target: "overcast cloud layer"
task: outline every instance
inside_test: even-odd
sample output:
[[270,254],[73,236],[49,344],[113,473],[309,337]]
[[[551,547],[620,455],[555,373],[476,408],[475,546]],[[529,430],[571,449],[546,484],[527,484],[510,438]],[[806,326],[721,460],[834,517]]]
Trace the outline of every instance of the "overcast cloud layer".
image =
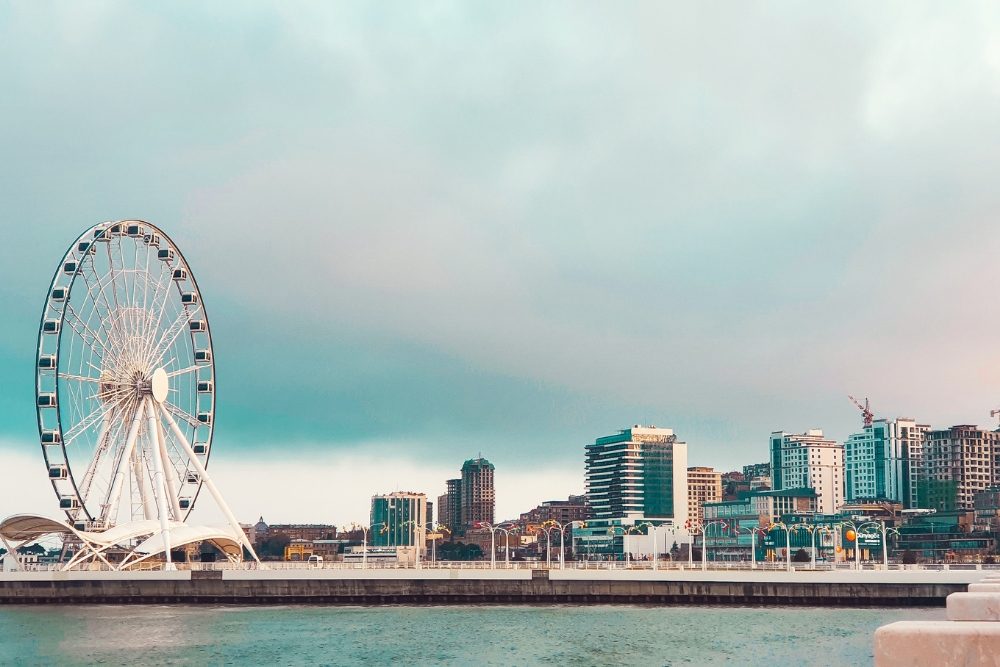
[[356,450],[452,468],[479,452],[501,465],[580,471],[585,442],[637,422],[673,427],[690,444],[691,463],[731,467],[765,459],[768,432],[819,427],[841,440],[861,422],[846,393],[870,397],[877,416],[910,416],[931,424],[992,423],[987,414],[1000,403],[997,290],[1000,194],[1000,15],[990,3],[868,5],[604,3],[400,4],[66,4],[0,3],[0,226],[0,436],[34,453],[32,365],[39,310],[58,258],[81,230],[104,219],[139,218],[157,223],[174,238],[196,271],[212,323],[219,378],[218,443],[259,463]]

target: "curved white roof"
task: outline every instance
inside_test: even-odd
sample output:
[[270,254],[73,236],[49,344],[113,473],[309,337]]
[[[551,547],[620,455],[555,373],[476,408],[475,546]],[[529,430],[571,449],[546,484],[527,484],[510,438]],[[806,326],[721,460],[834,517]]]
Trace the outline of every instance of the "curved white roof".
[[[184,524],[179,524],[169,529],[171,550],[194,542],[207,541],[212,543],[227,555],[242,556],[242,545],[228,527],[192,526]],[[164,551],[162,534],[158,531],[136,547],[135,551],[142,554],[153,554]]]
[[[72,534],[93,545],[110,546],[123,543],[148,535],[134,550],[142,555],[152,555],[164,550],[159,520],[139,520],[118,525],[101,532],[79,531],[71,525],[47,517],[32,515],[14,515],[0,522],[0,536],[8,540],[20,542],[32,541],[51,534]],[[242,546],[239,538],[227,527],[191,526],[181,522],[170,521],[168,525],[171,548],[178,548],[197,541],[209,541],[229,556],[242,556]]]

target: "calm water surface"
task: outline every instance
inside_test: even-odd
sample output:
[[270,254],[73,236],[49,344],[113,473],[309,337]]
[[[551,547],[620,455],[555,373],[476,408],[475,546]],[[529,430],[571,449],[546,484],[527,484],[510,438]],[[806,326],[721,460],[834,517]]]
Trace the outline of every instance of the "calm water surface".
[[871,665],[873,631],[882,624],[903,619],[944,619],[944,609],[875,609],[593,606],[356,607],[108,606],[0,607],[0,664],[95,664],[370,665],[393,664],[528,665],[705,665],[724,664]]

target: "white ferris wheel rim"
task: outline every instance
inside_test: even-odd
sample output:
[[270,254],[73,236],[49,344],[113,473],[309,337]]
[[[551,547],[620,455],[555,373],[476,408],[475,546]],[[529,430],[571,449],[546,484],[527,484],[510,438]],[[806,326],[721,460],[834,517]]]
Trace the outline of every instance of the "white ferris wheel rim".
[[[215,395],[215,370],[208,316],[192,271],[176,244],[157,226],[140,220],[98,223],[86,231],[67,250],[51,281],[40,323],[36,361],[36,408],[41,446],[53,488],[69,520],[99,529],[121,522],[123,506],[128,506],[127,520],[158,515],[164,506],[171,519],[182,522],[192,512],[204,481],[198,471],[207,468],[214,429]],[[101,276],[96,254],[107,253],[109,270]],[[127,268],[123,240],[134,253],[132,266]],[[73,306],[85,308],[89,300],[91,309],[85,318]],[[144,264],[140,267],[140,246],[145,250]],[[164,329],[164,314],[174,315]],[[91,447],[91,459],[84,452],[86,443]],[[155,247],[156,263],[150,260]]]

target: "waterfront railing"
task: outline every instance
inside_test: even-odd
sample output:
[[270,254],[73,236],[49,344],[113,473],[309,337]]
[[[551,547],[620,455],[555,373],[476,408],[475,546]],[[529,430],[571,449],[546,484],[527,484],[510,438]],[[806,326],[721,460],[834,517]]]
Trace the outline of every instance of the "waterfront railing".
[[[569,561],[562,569],[556,564],[548,565],[543,561],[496,562],[495,566],[488,561],[449,561],[423,562],[418,566],[413,563],[372,562],[362,563],[336,561],[317,563],[294,561],[266,561],[262,563],[252,562],[198,562],[174,563],[174,569],[182,571],[242,571],[259,570],[282,571],[327,570],[516,570],[650,571],[655,569],[663,571],[702,571],[702,563],[660,562],[654,567],[653,562],[643,561],[626,563],[621,561]],[[847,571],[860,569],[864,571],[893,570],[897,571],[1000,570],[1000,564],[951,563],[904,564],[892,561],[886,566],[881,563],[861,563],[859,568],[853,562],[836,562],[818,563],[814,566],[808,563],[793,563],[791,570],[799,572]],[[705,571],[787,571],[788,565],[783,562],[764,562],[719,561],[705,563]],[[32,563],[19,567],[20,571],[38,572],[59,571],[64,567],[58,564]],[[144,562],[128,568],[131,571],[162,571],[166,563]],[[110,571],[114,569],[103,562],[73,569],[81,570]]]

